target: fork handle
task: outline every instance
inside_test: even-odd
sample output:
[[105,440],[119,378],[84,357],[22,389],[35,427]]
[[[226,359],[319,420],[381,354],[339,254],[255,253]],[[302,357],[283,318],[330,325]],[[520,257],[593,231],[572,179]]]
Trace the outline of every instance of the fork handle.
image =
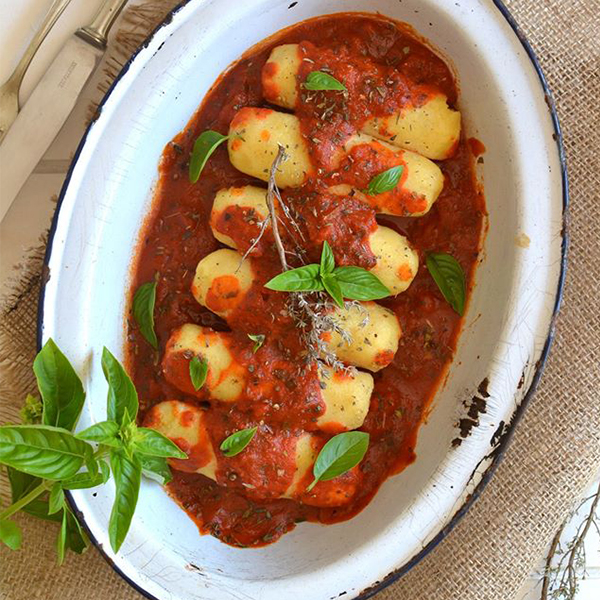
[[60,16],[71,1],[72,0],[55,0],[48,12],[41,26],[28,46],[26,50],[9,79],[13,84],[19,87],[28,68],[35,54],[46,37]]
[[76,35],[91,44],[101,49],[105,49],[107,44],[107,37],[110,29],[124,6],[128,0],[106,0],[90,24],[76,31]]

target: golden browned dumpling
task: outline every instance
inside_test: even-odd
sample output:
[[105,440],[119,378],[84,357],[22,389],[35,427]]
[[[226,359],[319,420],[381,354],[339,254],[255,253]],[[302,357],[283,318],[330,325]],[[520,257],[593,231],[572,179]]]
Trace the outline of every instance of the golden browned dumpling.
[[320,376],[322,397],[326,408],[317,421],[318,426],[324,430],[337,433],[343,431],[352,430],[362,426],[367,415],[374,384],[373,378],[370,374],[359,371],[352,373],[335,372],[328,370]]
[[231,334],[215,331],[211,329],[191,324],[186,324],[173,332],[167,344],[163,361],[163,369],[166,379],[175,386],[183,391],[191,394],[195,393],[190,377],[189,366],[190,361],[193,357],[197,357],[208,365],[208,371],[204,387],[214,399],[227,402],[232,402],[240,399],[246,383],[247,371],[236,362],[231,351]]
[[285,150],[287,158],[280,166],[275,176],[275,182],[281,188],[301,186],[313,170],[311,163],[308,148],[302,135],[298,118],[292,115],[261,108],[245,107],[238,111],[231,122],[229,130],[228,150],[231,163],[239,171],[267,182],[272,165],[278,153],[280,144]]
[[[355,196],[371,206],[379,213],[392,215],[417,217],[426,214],[439,196],[444,186],[444,177],[440,168],[432,161],[411,151],[403,150],[364,134],[354,134],[345,143],[343,149],[346,154],[354,157],[354,161],[374,161],[389,165],[389,167],[403,165],[403,170],[401,178],[394,190],[372,195],[368,194],[361,190],[354,189]],[[351,185],[341,185],[330,188],[330,192],[346,195],[350,192]],[[343,160],[344,154],[339,154],[338,161]]]
[[212,479],[216,479],[216,468],[217,464],[213,446],[205,426],[203,411],[196,406],[175,400],[161,402],[150,409],[144,420],[144,426],[153,428],[170,439],[189,455],[187,460],[175,459],[170,460],[172,467],[180,471],[200,473]]
[[192,294],[199,303],[225,319],[235,310],[252,284],[254,276],[250,260],[242,261],[242,257],[234,250],[222,249],[209,254],[198,263],[192,286]]
[[369,236],[369,245],[378,262],[371,270],[390,291],[392,295],[396,295],[406,290],[411,284],[417,273],[419,265],[418,253],[412,247],[406,238],[388,227],[380,226]]
[[[434,160],[444,160],[453,154],[460,138],[461,124],[461,116],[459,111],[449,108],[446,97],[442,92],[432,93],[421,106],[406,106],[398,112],[386,116],[369,118],[361,127],[362,131],[375,137],[389,142],[400,148],[407,149]],[[263,93],[268,102],[293,110],[298,102],[298,87],[297,76],[300,70],[302,58],[300,54],[298,44],[285,44],[274,48],[263,69],[262,78]]]
[[393,312],[373,302],[363,302],[356,305],[348,305],[343,309],[335,307],[333,315],[344,330],[351,335],[351,343],[346,342],[338,332],[331,332],[327,334],[326,340],[330,348],[337,356],[341,360],[349,364],[376,372],[387,366],[393,359],[397,350],[401,332],[400,325],[396,316]]
[[295,107],[298,95],[297,90],[297,75],[300,69],[302,58],[300,54],[298,44],[286,44],[275,47],[272,51],[268,60],[263,67],[262,76],[262,83],[263,93],[267,101],[282,107],[291,109]]
[[421,106],[402,109],[399,113],[383,117],[376,117],[368,120],[363,124],[362,129],[365,133],[389,142],[401,148],[407,149],[434,160],[443,160],[453,155],[460,139],[461,123],[461,113],[448,107],[446,95],[438,93],[433,95]]

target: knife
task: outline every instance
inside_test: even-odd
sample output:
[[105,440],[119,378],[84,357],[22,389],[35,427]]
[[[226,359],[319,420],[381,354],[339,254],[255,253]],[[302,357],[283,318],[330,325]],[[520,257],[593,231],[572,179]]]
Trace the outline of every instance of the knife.
[[58,133],[71,112],[84,86],[100,61],[106,48],[108,33],[127,0],[106,0],[90,24],[77,30],[60,51],[34,90],[0,144],[0,222],[4,217],[15,197]]

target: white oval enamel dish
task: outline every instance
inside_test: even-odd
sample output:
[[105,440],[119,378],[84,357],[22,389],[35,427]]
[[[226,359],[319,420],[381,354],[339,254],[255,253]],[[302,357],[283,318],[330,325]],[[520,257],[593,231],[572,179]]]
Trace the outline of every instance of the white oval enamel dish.
[[485,190],[489,228],[457,351],[448,374],[419,433],[415,461],[400,474],[387,480],[369,505],[353,519],[329,527],[305,522],[274,544],[258,549],[236,549],[199,533],[196,526],[159,485],[145,480],[129,535],[117,555],[109,547],[107,525],[114,492],[112,483],[93,491],[72,491],[73,503],[100,551],[122,576],[151,599],[275,600],[300,597],[312,600],[369,597],[407,571],[445,535],[467,509],[491,475],[538,380],[551,342],[565,268],[567,184],[558,126],[550,94],[528,46],[500,1],[485,0],[456,3],[452,0],[284,0],[247,0],[238,4],[214,0],[189,0],[176,9],[126,66],[104,100],[99,115],[81,143],[61,195],[47,254],[49,277],[43,291],[40,313],[40,343],[52,336],[80,373],[89,397],[79,425],[80,429],[105,418],[106,386],[99,359],[104,345],[122,357],[131,262],[141,227],[150,207],[163,146],[182,130],[217,77],[248,48],[281,29],[308,18],[339,12],[368,11],[409,23],[451,63],[460,82],[460,107],[466,131],[486,144],[485,162],[477,167]]

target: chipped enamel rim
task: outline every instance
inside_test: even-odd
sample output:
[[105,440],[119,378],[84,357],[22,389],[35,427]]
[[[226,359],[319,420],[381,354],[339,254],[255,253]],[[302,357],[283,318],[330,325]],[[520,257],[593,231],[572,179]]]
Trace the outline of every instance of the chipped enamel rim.
[[[568,240],[567,219],[568,197],[568,183],[561,131],[552,96],[535,55],[525,37],[501,0],[476,0],[480,5],[489,5],[490,18],[504,19],[526,52],[525,61],[533,65],[539,79],[540,92],[545,98],[553,129],[562,190],[562,227],[560,240],[560,263],[554,286],[553,306],[547,320],[545,341],[537,353],[530,356],[526,390],[521,390],[521,395],[509,420],[500,422],[491,437],[489,452],[481,456],[460,495],[461,501],[450,517],[439,522],[437,530],[420,549],[416,548],[410,558],[401,562],[380,576],[374,563],[372,578],[366,577],[361,584],[346,585],[344,580],[339,581],[336,595],[345,595],[349,598],[369,598],[404,574],[437,545],[450,531],[479,495],[494,472],[514,432],[515,427],[538,384],[554,335],[554,326],[561,300],[566,267]],[[91,159],[87,152],[101,137],[115,105],[148,62],[158,55],[163,45],[194,12],[210,2],[206,0],[186,0],[174,9],[126,64],[101,103],[98,118],[90,125],[77,150],[63,186],[52,225],[44,264],[51,277],[43,282],[40,297],[38,321],[38,347],[50,335],[60,340],[61,327],[54,322],[60,303],[59,289],[62,279],[69,279],[63,268],[63,254],[69,229],[79,227],[86,216],[79,217],[72,214],[73,203],[81,183],[77,176],[85,170]],[[150,599],[216,597],[207,584],[201,597],[190,587],[186,593],[174,595],[166,588],[158,589],[147,576],[143,576],[130,559],[132,551],[127,548],[115,556],[106,543],[104,533],[93,519],[83,493],[69,493],[70,500],[92,540],[112,567],[137,590]],[[257,591],[235,579],[235,587],[217,588],[222,598],[266,599],[273,597],[268,591]],[[75,362],[79,371],[89,374],[91,357],[87,356]],[[326,596],[318,593],[303,597],[318,598],[333,597],[329,589]],[[188,572],[203,569],[190,562],[186,567]],[[277,588],[277,582],[266,579],[269,588]],[[207,580],[195,578],[196,584]],[[445,0],[437,0],[437,4],[445,4]]]

